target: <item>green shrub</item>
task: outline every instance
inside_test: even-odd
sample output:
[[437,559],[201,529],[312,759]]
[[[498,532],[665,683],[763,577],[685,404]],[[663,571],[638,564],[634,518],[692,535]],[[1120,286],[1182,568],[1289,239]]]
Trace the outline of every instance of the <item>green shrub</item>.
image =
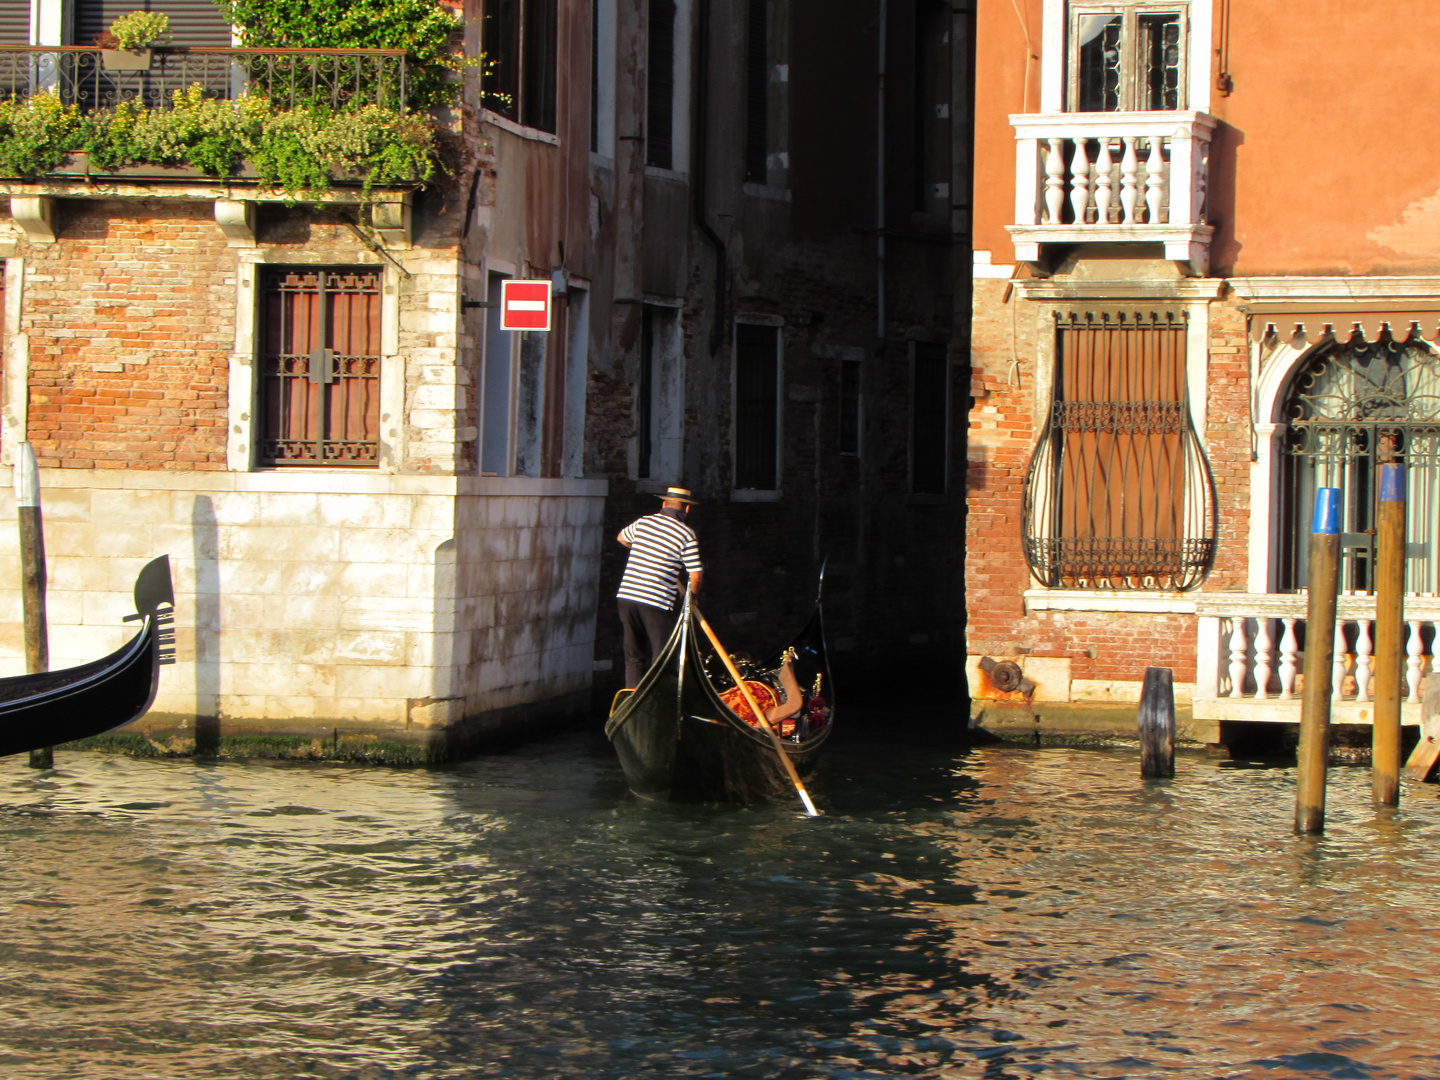
[[434,0],[219,0],[246,47],[273,48],[364,48],[405,50],[419,65],[407,78],[409,107],[424,111],[435,105],[453,103],[459,92],[459,83],[450,76],[472,63],[454,48],[453,39],[463,25],[460,17]]

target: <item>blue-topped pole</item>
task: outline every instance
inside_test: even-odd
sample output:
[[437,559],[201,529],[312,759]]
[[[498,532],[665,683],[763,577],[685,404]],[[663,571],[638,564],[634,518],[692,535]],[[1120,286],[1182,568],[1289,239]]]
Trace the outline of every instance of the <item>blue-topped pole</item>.
[[1310,544],[1307,612],[1301,728],[1298,756],[1298,776],[1295,827],[1296,833],[1320,833],[1324,828],[1327,759],[1331,701],[1331,675],[1335,643],[1339,571],[1341,490],[1337,488],[1317,488]]
[[1405,465],[1391,462],[1380,465],[1375,594],[1376,604],[1374,711],[1372,738],[1372,796],[1377,805],[1397,806],[1400,798],[1401,720],[1404,653],[1405,492]]

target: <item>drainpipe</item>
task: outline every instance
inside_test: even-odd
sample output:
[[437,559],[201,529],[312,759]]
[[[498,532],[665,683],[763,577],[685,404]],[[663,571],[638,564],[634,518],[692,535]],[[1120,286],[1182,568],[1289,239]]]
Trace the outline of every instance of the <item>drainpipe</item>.
[[710,0],[697,0],[697,57],[695,77],[692,152],[693,221],[697,229],[714,250],[716,265],[710,348],[712,357],[718,352],[725,339],[725,320],[728,273],[726,244],[709,224],[707,200],[707,172],[709,51]]
[[882,355],[886,336],[885,291],[886,276],[885,269],[886,188],[885,179],[886,127],[886,88],[887,0],[879,0],[877,72],[876,222],[877,240],[876,252],[877,294],[877,336]]

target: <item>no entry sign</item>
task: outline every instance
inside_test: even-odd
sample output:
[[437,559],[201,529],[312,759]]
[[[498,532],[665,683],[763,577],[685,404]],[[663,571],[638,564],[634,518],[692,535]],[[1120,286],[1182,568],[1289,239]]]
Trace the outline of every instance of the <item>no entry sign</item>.
[[501,282],[501,329],[516,331],[549,331],[551,327],[551,297],[552,283],[549,279],[531,280],[514,280],[508,279]]

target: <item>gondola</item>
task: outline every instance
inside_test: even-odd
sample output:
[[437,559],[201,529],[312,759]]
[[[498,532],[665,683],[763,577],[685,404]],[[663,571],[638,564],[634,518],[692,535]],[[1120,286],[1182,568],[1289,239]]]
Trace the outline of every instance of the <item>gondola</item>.
[[[687,597],[671,637],[635,690],[618,696],[604,731],[615,747],[631,792],[655,801],[756,803],[774,797],[794,797],[796,790],[776,752],[775,743],[766,732],[745,722],[721,697],[731,681],[722,674],[708,674],[699,618]],[[792,670],[805,698],[792,734],[779,742],[801,778],[811,772],[833,728],[835,702],[819,596],[813,614],[788,646],[744,673],[747,680],[777,683],[785,659],[793,649]]]
[[140,629],[128,643],[104,658],[67,669],[0,679],[0,756],[42,748],[103,733],[142,717],[149,710],[158,688],[159,666],[174,663],[173,607],[174,599],[168,556],[161,556],[143,567],[133,588],[137,614],[125,617],[125,621],[141,621]]

